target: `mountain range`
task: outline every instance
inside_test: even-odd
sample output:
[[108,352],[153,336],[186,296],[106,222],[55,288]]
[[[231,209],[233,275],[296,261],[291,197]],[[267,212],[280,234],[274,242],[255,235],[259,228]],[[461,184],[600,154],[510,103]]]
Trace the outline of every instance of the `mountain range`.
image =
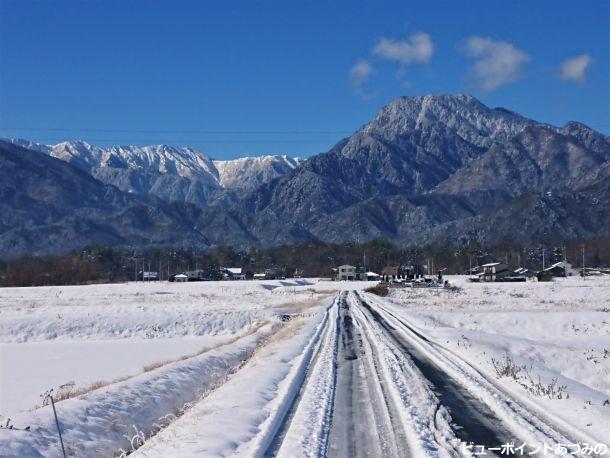
[[117,146],[109,148],[103,148],[91,145],[83,141],[68,141],[53,145],[44,145],[20,139],[8,139],[11,143],[41,152],[74,165],[104,183],[113,185],[123,191],[147,197],[154,196],[166,202],[186,202],[201,206],[212,202],[227,205],[239,194],[249,191],[274,178],[285,174],[299,165],[301,159],[280,155],[238,158],[234,160],[214,160],[195,148],[177,148],[166,145],[159,145],[143,147],[133,146]]
[[0,256],[64,251],[92,243],[133,246],[156,245],[202,247],[221,245],[264,247],[307,240],[334,242],[356,242],[382,237],[403,245],[429,243],[529,243],[545,241],[564,242],[610,236],[610,138],[576,121],[559,128],[532,120],[503,108],[490,108],[468,94],[399,97],[380,110],[376,117],[349,137],[341,140],[329,151],[303,161],[283,156],[268,156],[216,162],[195,149],[165,146],[96,148],[84,142],[65,142],[51,147],[16,139],[0,142],[0,207]]

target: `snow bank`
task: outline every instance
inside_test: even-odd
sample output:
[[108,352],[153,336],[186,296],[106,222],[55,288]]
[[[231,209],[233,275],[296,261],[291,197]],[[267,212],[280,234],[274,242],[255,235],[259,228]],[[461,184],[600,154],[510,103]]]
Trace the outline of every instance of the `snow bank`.
[[12,417],[17,413],[35,408],[41,404],[40,394],[53,387],[56,392],[59,386],[72,383],[75,391],[100,383],[105,385],[122,378],[135,376],[144,371],[145,366],[155,365],[165,361],[177,360],[185,356],[196,354],[206,348],[211,348],[234,339],[233,335],[209,336],[179,338],[149,339],[79,340],[61,340],[0,344],[0,413],[5,416]]
[[317,307],[310,316],[293,320],[264,347],[237,373],[226,383],[197,404],[176,422],[146,443],[133,455],[146,457],[189,456],[227,456],[233,454],[244,456],[262,456],[295,397],[313,355],[319,347],[322,333],[330,327],[333,320],[328,317],[327,304],[323,307]]
[[[147,437],[159,429],[157,425],[167,423],[170,417],[179,413],[186,403],[194,402],[206,392],[222,382],[252,355],[257,345],[278,326],[270,324],[263,326],[260,330],[233,343],[183,361],[175,362],[127,380],[94,391],[85,395],[58,403],[57,407],[67,451],[70,456],[87,456],[114,455],[120,448],[131,450],[131,443],[125,436],[131,437],[137,434]],[[32,412],[18,415],[13,420],[14,425],[23,427],[30,424],[30,431],[3,430],[0,436],[0,456],[6,457],[43,456],[55,457],[58,453],[57,435],[50,406]]]

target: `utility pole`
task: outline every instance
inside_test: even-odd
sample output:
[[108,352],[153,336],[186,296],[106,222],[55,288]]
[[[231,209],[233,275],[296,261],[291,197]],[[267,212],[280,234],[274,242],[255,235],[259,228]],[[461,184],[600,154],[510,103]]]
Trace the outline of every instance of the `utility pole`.
[[583,282],[586,278],[585,263],[585,246],[583,243],[582,248],[582,270]]
[[568,278],[567,277],[567,260],[566,249],[565,244],[563,248],[564,260],[564,277]]
[[52,394],[49,395],[50,398],[54,416],[60,442],[63,457],[66,458],[66,454],[60,427],[54,400]]
[[472,255],[473,254],[469,253],[469,276],[471,279],[472,275]]
[[542,248],[542,269],[544,272],[545,268],[545,250],[543,246]]

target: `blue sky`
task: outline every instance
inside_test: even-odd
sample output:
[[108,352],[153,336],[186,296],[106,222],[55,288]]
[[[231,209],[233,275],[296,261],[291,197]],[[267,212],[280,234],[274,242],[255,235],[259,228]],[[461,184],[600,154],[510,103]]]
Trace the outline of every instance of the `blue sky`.
[[217,158],[276,153],[306,156],[327,150],[336,142],[372,118],[380,107],[399,95],[469,92],[491,106],[503,106],[535,119],[558,125],[576,119],[610,135],[610,65],[608,60],[610,1],[423,1],[419,2],[347,1],[197,1],[52,1],[0,0],[0,136],[16,136],[53,144],[65,139],[83,139],[98,145],[163,143],[196,147]]

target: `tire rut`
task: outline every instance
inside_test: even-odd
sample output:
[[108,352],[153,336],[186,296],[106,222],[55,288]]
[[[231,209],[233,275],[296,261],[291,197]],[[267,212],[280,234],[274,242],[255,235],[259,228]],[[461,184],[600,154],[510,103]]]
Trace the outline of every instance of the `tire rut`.
[[352,314],[349,305],[346,301],[342,301],[340,311],[340,340],[337,387],[335,397],[332,426],[330,434],[328,455],[332,457],[344,457],[382,456],[393,457],[404,456],[407,450],[405,434],[400,425],[396,425],[394,420],[400,417],[399,409],[388,400],[387,390],[380,378],[378,365],[374,362],[376,358],[371,347],[366,341],[359,322]]
[[[358,302],[370,317],[383,329],[386,334],[406,356],[410,358],[425,378],[443,406],[447,409],[451,417],[453,430],[455,434],[461,441],[487,447],[498,447],[508,442],[517,442],[517,438],[509,429],[504,427],[502,421],[492,412],[488,406],[476,398],[456,380],[427,358],[416,348],[402,337],[394,326],[386,321],[378,312],[359,295],[355,293]],[[418,337],[428,341],[425,337],[417,333]]]

